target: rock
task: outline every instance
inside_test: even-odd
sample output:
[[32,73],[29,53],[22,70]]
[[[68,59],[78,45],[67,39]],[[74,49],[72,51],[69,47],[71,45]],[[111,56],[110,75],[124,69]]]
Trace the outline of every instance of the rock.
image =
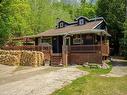
[[104,63],[103,63],[101,67],[103,69],[109,69],[110,67],[108,64]]
[[87,62],[86,61],[83,65],[83,67],[89,67],[89,63]]

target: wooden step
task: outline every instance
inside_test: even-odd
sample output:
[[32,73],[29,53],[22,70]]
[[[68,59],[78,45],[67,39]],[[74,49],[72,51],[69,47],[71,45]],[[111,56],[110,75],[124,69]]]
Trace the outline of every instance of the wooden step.
[[62,55],[55,54],[57,55],[53,54],[51,57],[51,65],[61,65],[63,63],[62,60]]

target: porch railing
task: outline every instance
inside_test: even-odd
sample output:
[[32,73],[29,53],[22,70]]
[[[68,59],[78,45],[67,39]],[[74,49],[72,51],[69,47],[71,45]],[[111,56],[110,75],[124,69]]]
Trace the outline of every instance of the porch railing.
[[75,53],[79,53],[78,52],[80,53],[87,52],[85,53],[89,52],[87,53],[101,51],[102,49],[102,55],[108,55],[109,53],[109,46],[106,44],[101,45],[103,46],[99,45],[77,45],[69,46],[68,48],[69,52]]
[[76,45],[72,46],[69,46],[69,51],[72,52],[95,52],[101,50],[101,46],[99,45]]

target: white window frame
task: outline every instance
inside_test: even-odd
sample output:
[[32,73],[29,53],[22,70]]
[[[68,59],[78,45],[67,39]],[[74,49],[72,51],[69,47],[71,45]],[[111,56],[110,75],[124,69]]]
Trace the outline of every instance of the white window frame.
[[63,23],[62,21],[60,24],[60,28],[62,28],[64,24]]
[[79,44],[83,44],[83,39],[81,38],[77,38],[73,39],[73,44],[75,45]]
[[79,21],[79,25],[83,25],[84,23],[84,19],[80,19]]

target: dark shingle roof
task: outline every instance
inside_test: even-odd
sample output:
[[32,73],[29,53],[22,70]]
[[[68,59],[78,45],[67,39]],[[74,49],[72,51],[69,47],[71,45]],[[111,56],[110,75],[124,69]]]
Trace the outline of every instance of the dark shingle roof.
[[89,22],[84,25],[78,26],[74,25],[65,27],[63,28],[55,29],[51,29],[41,33],[37,34],[38,38],[40,36],[51,36],[60,35],[64,35],[69,32],[73,31],[77,31],[78,33],[79,29],[81,31],[91,29],[95,29],[99,24],[103,22],[103,20],[97,20],[99,21],[95,21]]

